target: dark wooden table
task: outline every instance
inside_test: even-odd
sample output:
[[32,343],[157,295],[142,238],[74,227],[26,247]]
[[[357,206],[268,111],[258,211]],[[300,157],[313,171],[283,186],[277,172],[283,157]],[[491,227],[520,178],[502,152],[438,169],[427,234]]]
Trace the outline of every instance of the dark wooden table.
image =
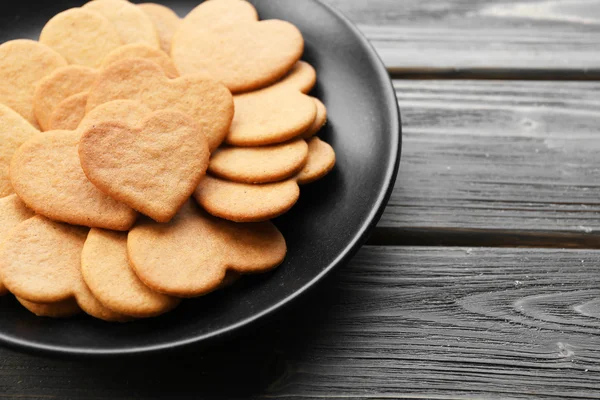
[[36,357],[0,348],[0,399],[197,399],[273,398],[278,399],[338,398],[371,399],[600,399],[600,234],[600,82],[600,14],[600,0],[328,0],[356,22],[381,54],[394,81],[403,115],[404,145],[400,172],[391,201],[372,240],[349,265],[335,272],[312,294],[272,322],[209,351],[191,350],[163,357],[141,360],[64,360]]

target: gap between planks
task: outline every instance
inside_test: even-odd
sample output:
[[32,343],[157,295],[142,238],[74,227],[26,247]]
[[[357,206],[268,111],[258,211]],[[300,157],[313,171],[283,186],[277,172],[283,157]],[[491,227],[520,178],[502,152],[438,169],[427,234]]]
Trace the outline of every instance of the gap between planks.
[[421,67],[408,68],[390,67],[388,65],[387,69],[391,79],[438,80],[516,80],[539,81],[596,81],[600,80],[600,68],[596,69],[520,69],[498,68],[439,68]]
[[378,227],[367,242],[368,245],[391,246],[434,246],[457,247],[488,247],[511,248],[552,248],[575,249],[600,249],[600,234],[581,234],[570,232],[544,232],[532,231],[481,229],[439,228],[435,227],[427,228],[400,228]]

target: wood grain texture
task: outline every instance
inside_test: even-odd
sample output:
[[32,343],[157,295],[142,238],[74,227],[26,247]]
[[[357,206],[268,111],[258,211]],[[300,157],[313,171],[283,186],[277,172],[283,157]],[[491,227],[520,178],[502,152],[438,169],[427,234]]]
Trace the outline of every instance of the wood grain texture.
[[438,77],[448,77],[546,79],[600,79],[600,0],[536,0],[532,1],[494,0],[326,0],[327,3],[339,9],[355,22],[371,41],[392,73],[399,77],[408,75]]
[[203,352],[192,349],[160,358],[115,360],[54,360],[0,350],[0,399],[145,399],[150,398],[205,399],[270,398],[276,399],[333,398],[376,399],[600,399],[600,275],[598,271],[599,251],[582,250],[490,249],[405,247],[372,247],[363,249],[350,265],[340,269],[304,301],[248,335]]
[[[556,245],[598,247],[600,227],[600,186],[598,178],[600,170],[600,103],[598,97],[600,84],[588,82],[473,81],[409,81],[395,80],[395,85],[403,120],[403,152],[399,174],[392,197],[379,225],[390,236],[401,232],[405,238],[429,230],[450,241],[463,235],[470,245],[478,245],[477,235],[482,232],[504,235],[506,240],[494,244],[518,246],[523,241],[548,240]],[[562,243],[556,241],[556,233],[564,239]],[[456,231],[456,237],[448,230]]]

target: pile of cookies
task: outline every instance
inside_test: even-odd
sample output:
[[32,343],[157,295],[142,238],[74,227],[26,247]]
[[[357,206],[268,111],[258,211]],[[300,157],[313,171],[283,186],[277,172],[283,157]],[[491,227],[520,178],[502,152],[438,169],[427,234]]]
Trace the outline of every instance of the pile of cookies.
[[182,299],[204,295],[233,282],[239,275],[266,272],[282,263],[287,250],[283,236],[270,221],[291,209],[300,196],[299,186],[324,177],[336,164],[333,148],[315,136],[327,121],[324,103],[308,95],[316,82],[316,72],[310,64],[300,61],[304,48],[303,36],[293,24],[278,20],[259,21],[256,9],[245,0],[208,0],[181,19],[169,8],[156,4],[135,5],[125,0],[94,0],[80,7],[61,12],[46,23],[38,41],[16,40],[0,44],[0,294],[12,293],[28,309],[39,316],[66,317],[82,312],[107,321],[123,321],[160,315],[176,307]]

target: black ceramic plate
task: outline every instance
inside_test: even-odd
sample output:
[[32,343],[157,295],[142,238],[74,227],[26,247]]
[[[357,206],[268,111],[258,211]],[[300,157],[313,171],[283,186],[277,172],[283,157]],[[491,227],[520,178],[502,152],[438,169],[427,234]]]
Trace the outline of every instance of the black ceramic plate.
[[[82,355],[147,353],[197,343],[204,344],[240,329],[270,314],[301,295],[334,268],[346,262],[364,242],[380,217],[391,191],[399,163],[401,138],[399,116],[395,95],[385,69],[367,41],[351,23],[334,10],[315,0],[254,0],[261,19],[282,19],[292,22],[303,32],[306,45],[304,59],[316,68],[319,82],[313,93],[327,105],[329,116],[328,124],[320,136],[335,148],[337,159],[336,169],[323,180],[302,188],[300,200],[291,212],[275,221],[287,240],[289,251],[284,263],[273,272],[263,276],[249,277],[235,286],[199,299],[184,301],[178,309],[162,317],[125,324],[106,323],[86,317],[64,320],[38,318],[28,313],[10,295],[0,299],[0,340],[6,344],[30,350]],[[37,38],[44,23],[59,11],[84,4],[81,0],[21,0],[0,2],[0,42],[18,38]],[[160,0],[182,16],[198,4],[198,0]]]

